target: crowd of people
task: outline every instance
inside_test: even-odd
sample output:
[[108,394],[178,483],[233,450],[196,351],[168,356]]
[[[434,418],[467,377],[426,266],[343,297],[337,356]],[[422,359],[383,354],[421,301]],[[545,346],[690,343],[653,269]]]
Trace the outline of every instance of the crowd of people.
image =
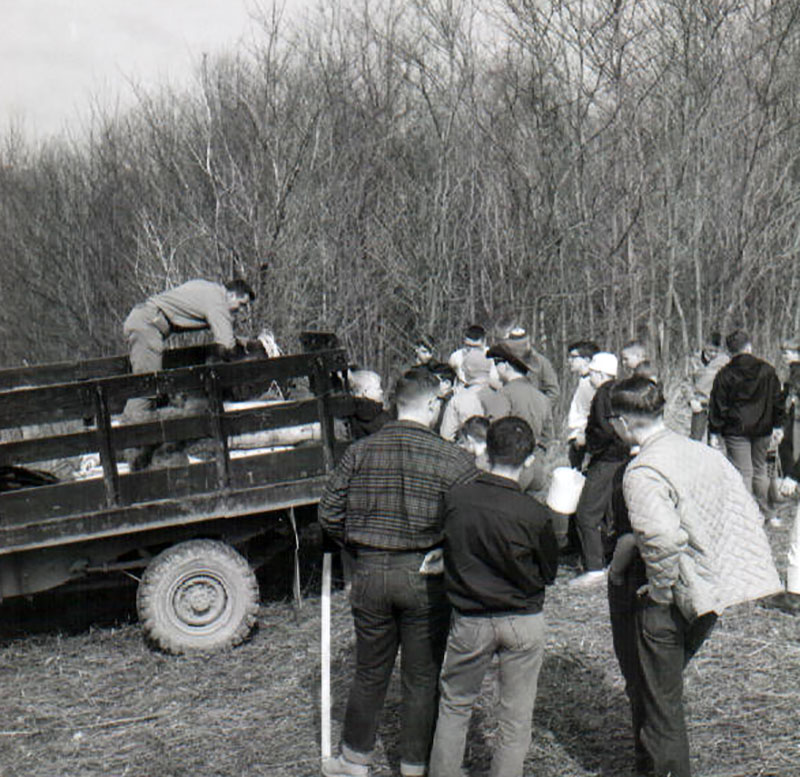
[[[682,699],[683,671],[727,607],[750,600],[775,601],[797,613],[799,539],[795,533],[786,590],[775,567],[766,530],[779,522],[764,474],[770,453],[779,450],[786,475],[779,488],[784,498],[798,491],[800,431],[795,435],[796,369],[783,387],[769,363],[754,356],[747,333],[712,334],[699,355],[690,390],[691,435],[677,433],[664,423],[665,397],[644,343],[628,342],[618,356],[585,339],[569,344],[566,358],[577,381],[563,426],[568,464],[583,474],[582,488],[572,517],[553,512],[548,469],[561,442],[553,416],[561,388],[551,363],[534,349],[523,327],[509,327],[491,344],[482,326],[467,327],[462,346],[440,362],[432,337],[421,337],[414,347],[414,362],[394,386],[393,411],[349,447],[331,477],[319,507],[319,524],[347,559],[356,642],[355,673],[346,708],[339,754],[321,763],[326,777],[368,777],[373,756],[378,722],[397,654],[401,653],[400,770],[403,776],[460,777],[472,708],[492,660],[498,660],[497,727],[490,776],[521,777],[532,734],[532,715],[545,644],[544,589],[555,581],[560,556],[577,541],[581,569],[567,583],[576,591],[606,584],[613,642],[630,703],[634,740],[632,765],[640,775],[689,777],[691,770]],[[800,342],[784,342],[784,359],[800,368]]]
[[[356,408],[348,421],[353,441],[330,478],[319,506],[319,522],[328,538],[342,548],[356,635],[355,674],[347,703],[339,754],[322,762],[325,777],[369,777],[378,721],[397,655],[401,650],[400,773],[405,777],[460,777],[471,711],[491,661],[498,659],[497,732],[490,777],[520,777],[531,740],[532,715],[545,646],[544,599],[575,528],[581,569],[568,583],[577,591],[606,583],[613,643],[630,702],[634,740],[633,766],[640,775],[691,777],[683,703],[683,672],[728,606],[763,598],[793,614],[800,612],[800,521],[794,520],[785,589],[774,564],[765,527],[781,525],[775,504],[800,492],[800,340],[785,340],[781,351],[790,376],[783,385],[771,364],[755,356],[750,337],[742,330],[708,336],[691,377],[689,436],[668,428],[664,420],[665,397],[653,362],[643,342],[628,342],[618,356],[585,339],[567,347],[568,367],[577,379],[564,424],[568,465],[581,473],[582,486],[572,516],[557,513],[549,469],[559,437],[553,415],[561,391],[556,371],[521,326],[508,325],[491,344],[482,325],[465,329],[462,346],[439,362],[433,337],[423,336],[413,345],[414,363],[396,382],[390,407],[386,407],[379,375],[367,369],[352,369],[348,377]],[[253,345],[274,356],[274,339],[251,344],[234,337],[234,316],[255,297],[243,280],[221,285],[195,279],[136,306],[124,324],[134,373],[160,370],[164,341],[175,331],[210,328],[223,359]],[[130,399],[125,414],[135,419],[153,411],[152,397]],[[146,466],[149,449],[136,450],[137,466]]]

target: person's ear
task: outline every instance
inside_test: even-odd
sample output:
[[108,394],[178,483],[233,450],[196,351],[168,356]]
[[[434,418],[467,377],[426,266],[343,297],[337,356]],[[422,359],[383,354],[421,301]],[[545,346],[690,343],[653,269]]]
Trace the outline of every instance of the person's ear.
[[533,464],[535,460],[536,456],[534,452],[530,453],[525,459],[523,463],[523,468],[525,469],[530,468]]

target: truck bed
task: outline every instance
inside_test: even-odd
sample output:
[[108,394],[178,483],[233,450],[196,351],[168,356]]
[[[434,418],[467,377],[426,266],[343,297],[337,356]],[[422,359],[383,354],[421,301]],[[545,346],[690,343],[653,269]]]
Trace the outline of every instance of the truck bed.
[[[102,478],[71,481],[0,493],[0,556],[222,518],[240,518],[318,501],[327,473],[345,445],[334,438],[334,419],[352,413],[352,400],[345,391],[335,389],[332,374],[346,369],[345,353],[339,350],[212,364],[203,363],[208,353],[203,347],[170,350],[164,355],[167,368],[157,373],[131,375],[124,356],[87,362],[0,370],[0,429],[24,428],[25,438],[0,443],[0,464],[22,465],[97,452],[102,464]],[[118,464],[124,449],[162,443],[181,443],[204,438],[212,440],[212,459],[121,474]],[[228,444],[231,436],[318,422],[321,439],[290,448],[232,459]],[[203,395],[209,409],[122,425],[111,422],[129,397],[180,394]],[[227,391],[246,384],[256,393],[267,390],[273,382],[307,378],[311,392],[304,398],[227,412],[223,400]],[[50,425],[68,422],[71,431],[54,434]]]

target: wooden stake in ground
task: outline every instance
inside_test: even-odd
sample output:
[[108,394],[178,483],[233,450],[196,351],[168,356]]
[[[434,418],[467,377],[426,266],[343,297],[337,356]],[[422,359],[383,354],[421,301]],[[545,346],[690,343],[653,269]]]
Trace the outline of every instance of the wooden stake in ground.
[[331,598],[332,553],[323,553],[321,604],[321,691],[320,695],[321,713],[321,758],[325,759],[331,757],[331,729],[330,666]]

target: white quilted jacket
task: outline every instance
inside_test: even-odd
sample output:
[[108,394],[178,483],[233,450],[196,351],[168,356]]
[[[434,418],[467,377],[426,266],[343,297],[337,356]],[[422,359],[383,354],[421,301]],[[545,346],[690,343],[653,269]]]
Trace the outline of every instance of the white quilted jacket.
[[651,597],[662,604],[674,601],[688,620],[711,611],[721,614],[728,606],[777,593],[782,588],[763,526],[763,516],[737,471],[722,453],[664,428],[645,441],[639,453],[627,467],[623,484],[625,497],[640,552],[646,565]]

